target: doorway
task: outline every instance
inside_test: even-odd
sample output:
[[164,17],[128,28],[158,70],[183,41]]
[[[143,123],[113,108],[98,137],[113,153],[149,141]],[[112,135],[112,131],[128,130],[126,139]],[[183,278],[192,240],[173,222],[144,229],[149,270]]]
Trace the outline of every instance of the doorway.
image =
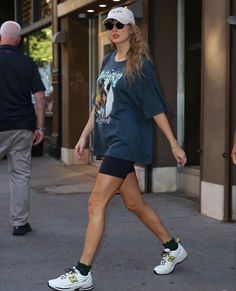
[[185,111],[184,142],[184,146],[188,159],[188,166],[193,166],[198,167],[200,164],[200,116],[201,86],[201,36],[202,10],[201,1],[197,0],[193,0],[191,1],[185,1],[185,85]]

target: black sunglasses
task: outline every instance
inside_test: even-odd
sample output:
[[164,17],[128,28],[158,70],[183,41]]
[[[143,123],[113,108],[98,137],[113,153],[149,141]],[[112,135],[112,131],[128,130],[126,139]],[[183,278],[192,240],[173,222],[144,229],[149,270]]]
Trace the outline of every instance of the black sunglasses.
[[122,29],[124,28],[124,24],[123,24],[120,22],[113,23],[108,21],[108,23],[107,21],[104,25],[106,30],[111,30],[115,27],[114,26],[118,29]]

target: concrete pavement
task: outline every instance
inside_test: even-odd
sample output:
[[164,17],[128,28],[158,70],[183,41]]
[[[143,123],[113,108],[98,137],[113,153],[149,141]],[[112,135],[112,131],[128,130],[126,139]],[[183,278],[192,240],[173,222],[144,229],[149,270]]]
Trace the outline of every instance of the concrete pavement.
[[[198,202],[186,197],[180,193],[163,193],[161,194],[144,194],[145,199],[161,216],[165,224],[173,235],[182,238],[183,244],[189,253],[189,257],[184,263],[177,266],[175,272],[169,275],[160,276],[154,275],[153,268],[159,261],[162,248],[160,243],[151,232],[144,227],[135,216],[124,208],[119,195],[115,196],[108,209],[106,232],[93,266],[95,290],[100,291],[195,291],[236,291],[236,223],[225,224],[216,220],[202,216],[198,213]],[[23,237],[15,237],[11,235],[12,229],[9,223],[9,191],[6,159],[0,163],[0,291],[50,291],[46,283],[49,278],[54,278],[62,274],[65,267],[71,267],[76,263],[82,248],[87,219],[87,200],[96,176],[97,168],[92,166],[66,166],[61,162],[49,157],[34,157],[31,184],[31,211],[30,222],[34,231]]]

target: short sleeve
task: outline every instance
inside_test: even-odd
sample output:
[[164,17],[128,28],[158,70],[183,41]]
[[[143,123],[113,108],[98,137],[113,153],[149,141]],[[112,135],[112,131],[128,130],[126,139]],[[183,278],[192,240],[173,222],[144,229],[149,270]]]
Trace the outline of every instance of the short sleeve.
[[45,87],[42,81],[37,67],[35,63],[35,62],[32,61],[32,73],[31,86],[31,90],[32,94],[33,94],[40,91],[45,91]]
[[134,88],[135,92],[135,96],[138,100],[138,104],[145,118],[150,118],[157,114],[168,111],[168,107],[165,99],[163,96],[157,77],[156,72],[152,63],[145,58],[143,60],[142,75],[136,78],[135,82],[132,87]]

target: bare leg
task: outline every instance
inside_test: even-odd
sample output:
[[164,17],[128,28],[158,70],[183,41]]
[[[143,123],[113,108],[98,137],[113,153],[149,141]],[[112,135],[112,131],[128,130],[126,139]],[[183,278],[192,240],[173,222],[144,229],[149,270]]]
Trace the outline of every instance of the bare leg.
[[87,265],[91,265],[104,232],[105,220],[107,206],[109,202],[115,194],[119,188],[123,180],[123,179],[103,174],[99,173],[97,176],[95,184],[88,203],[89,220],[86,233],[83,252],[81,257],[80,262]]
[[121,195],[126,207],[131,211],[135,213],[140,219],[154,234],[158,236],[160,240],[164,243],[172,239],[160,219],[159,215],[149,206],[145,203],[142,197],[138,184],[137,178],[135,172],[131,172],[126,178],[122,184],[119,191]]

